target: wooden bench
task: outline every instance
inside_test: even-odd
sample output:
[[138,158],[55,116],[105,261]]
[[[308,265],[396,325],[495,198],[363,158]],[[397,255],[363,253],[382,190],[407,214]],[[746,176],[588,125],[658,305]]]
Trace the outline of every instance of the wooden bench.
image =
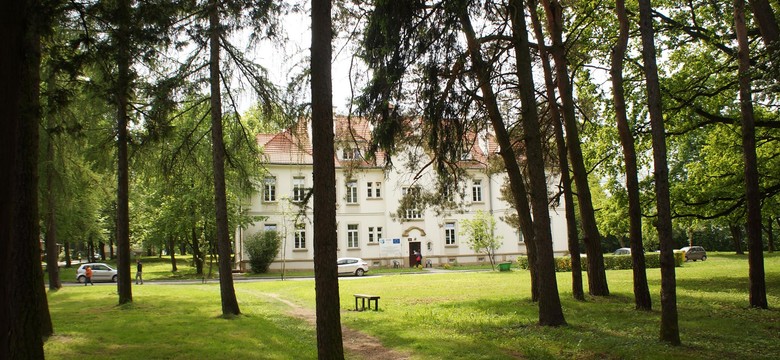
[[[380,296],[374,295],[358,294],[354,294],[355,300],[355,311],[364,311],[366,308],[366,300],[368,300],[368,309],[371,309],[371,301],[374,301],[374,310],[378,312],[378,301],[380,298]],[[360,308],[358,306],[358,299],[362,300],[362,304]]]

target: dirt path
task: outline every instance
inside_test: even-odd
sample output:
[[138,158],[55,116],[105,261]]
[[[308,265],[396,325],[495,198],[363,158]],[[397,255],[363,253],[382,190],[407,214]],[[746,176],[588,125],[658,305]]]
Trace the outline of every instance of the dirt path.
[[[377,360],[407,360],[412,358],[409,355],[383,346],[377,338],[349,328],[342,325],[343,343],[344,348],[349,358]],[[310,323],[312,327],[316,327],[316,313],[310,309],[302,307],[273,293],[263,293],[268,296],[291,307],[287,314],[302,319]]]

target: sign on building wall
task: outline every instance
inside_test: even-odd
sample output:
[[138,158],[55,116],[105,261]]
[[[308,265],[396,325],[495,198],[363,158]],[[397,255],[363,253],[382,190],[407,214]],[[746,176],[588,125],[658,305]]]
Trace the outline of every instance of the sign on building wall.
[[380,256],[385,257],[403,257],[402,253],[401,238],[381,238],[379,240]]

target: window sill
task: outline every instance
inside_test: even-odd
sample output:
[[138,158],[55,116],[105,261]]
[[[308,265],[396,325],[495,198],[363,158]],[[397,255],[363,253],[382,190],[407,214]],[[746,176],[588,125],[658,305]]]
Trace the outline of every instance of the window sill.
[[458,245],[456,244],[453,244],[449,245],[445,245],[445,248],[458,248]]
[[358,247],[351,247],[346,249],[348,250],[346,251],[358,251],[362,248]]
[[376,246],[380,244],[377,242],[368,242],[367,245],[370,246]]
[[294,249],[291,251],[296,252],[308,252],[308,249],[306,248],[302,248],[300,249]]

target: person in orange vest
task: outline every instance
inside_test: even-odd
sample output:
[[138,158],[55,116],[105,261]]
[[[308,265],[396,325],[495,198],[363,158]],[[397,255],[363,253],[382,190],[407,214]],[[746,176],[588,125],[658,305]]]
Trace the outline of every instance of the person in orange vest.
[[85,283],[85,287],[88,284],[94,285],[92,281],[93,271],[90,266],[87,266],[85,269],[85,277],[86,275]]

